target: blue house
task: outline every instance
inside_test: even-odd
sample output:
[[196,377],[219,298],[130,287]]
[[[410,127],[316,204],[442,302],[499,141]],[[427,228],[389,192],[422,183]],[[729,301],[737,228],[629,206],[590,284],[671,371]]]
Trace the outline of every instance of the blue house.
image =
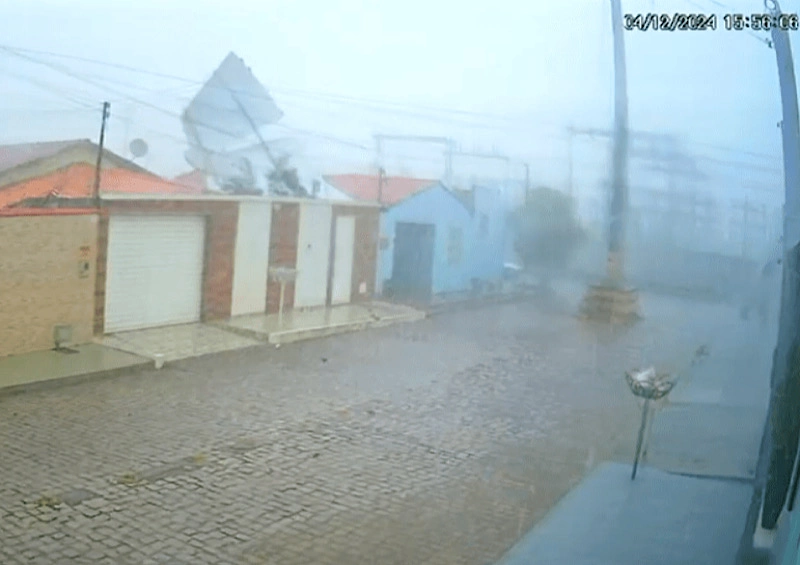
[[502,276],[505,263],[508,257],[508,246],[511,239],[508,223],[508,207],[499,188],[484,186],[475,186],[469,190],[457,190],[453,191],[466,203],[472,216],[471,231],[469,238],[469,247],[472,284],[484,289],[498,286]]
[[469,191],[447,189],[440,181],[392,177],[384,178],[381,183],[376,175],[334,175],[324,177],[324,182],[334,189],[355,199],[379,201],[385,206],[381,216],[379,262],[376,289],[384,295],[404,299],[428,301],[434,296],[463,293],[499,283],[503,272],[507,235],[504,199],[499,197],[499,190],[486,187],[475,187]]

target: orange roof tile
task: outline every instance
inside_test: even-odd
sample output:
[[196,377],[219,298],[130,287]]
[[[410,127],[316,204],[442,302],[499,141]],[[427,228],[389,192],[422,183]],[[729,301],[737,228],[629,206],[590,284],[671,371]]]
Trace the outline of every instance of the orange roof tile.
[[[31,198],[42,198],[50,195],[65,198],[82,198],[91,197],[94,184],[95,168],[89,164],[79,163],[49,174],[0,189],[0,209]],[[120,168],[101,170],[100,181],[100,191],[139,194],[194,194],[195,190],[170,181]]]
[[173,179],[174,183],[181,185],[198,193],[203,193],[208,189],[206,176],[201,170],[193,170],[177,176]]
[[[379,179],[378,175],[352,174],[340,174],[338,175],[327,175],[323,177],[326,182],[355,198],[361,200],[377,202],[379,190]],[[411,178],[407,177],[385,177],[381,193],[381,204],[393,205],[416,193],[437,183],[437,180]]]
[[67,208],[2,208],[0,211],[0,217],[44,216],[62,216],[85,215],[97,214],[99,210],[95,209]]

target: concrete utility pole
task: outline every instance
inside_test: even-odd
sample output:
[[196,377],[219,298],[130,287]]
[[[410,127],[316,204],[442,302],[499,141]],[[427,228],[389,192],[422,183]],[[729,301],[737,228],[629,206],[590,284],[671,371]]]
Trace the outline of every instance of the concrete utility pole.
[[529,203],[530,197],[529,198],[530,190],[530,178],[529,163],[524,163],[525,171],[525,202],[526,208]]
[[[777,60],[782,106],[782,136],[785,188],[783,228],[783,275],[778,336],[771,375],[772,393],[766,431],[762,441],[760,462],[756,477],[756,491],[764,487],[761,527],[768,530],[774,529],[788,499],[788,507],[792,507],[797,484],[796,477],[790,494],[790,484],[798,448],[798,421],[794,416],[800,403],[800,368],[797,354],[800,341],[800,326],[798,270],[800,266],[800,126],[793,59],[788,33],[773,26],[771,34]],[[777,1],[767,0],[764,5],[773,16],[781,14]]]
[[93,200],[96,207],[100,209],[100,199],[99,194],[102,159],[104,148],[105,133],[107,122],[110,112],[110,102],[103,102],[101,127],[99,139],[99,146],[96,164],[93,191]]
[[376,151],[380,160],[382,160],[383,141],[389,140],[400,141],[411,141],[441,144],[445,146],[445,182],[449,187],[452,182],[452,160],[454,149],[454,142],[451,138],[428,136],[412,136],[375,134],[374,137],[376,144]]
[[506,175],[506,180],[508,180],[508,176],[511,160],[509,157],[492,153],[468,152],[455,152],[451,155],[456,156],[471,157],[489,160],[497,160],[505,162]]
[[571,126],[568,130],[568,172],[567,187],[569,196],[572,197],[574,196],[574,189],[573,184],[574,180],[573,163],[574,138],[575,132]]
[[380,167],[378,173],[378,204],[382,206],[383,204],[383,191],[385,176],[385,171],[383,167]]
[[627,86],[622,15],[620,0],[611,0],[612,29],[613,33],[615,103],[614,130],[614,143],[612,160],[611,199],[609,214],[610,218],[607,266],[607,278],[602,284],[590,286],[580,308],[585,318],[614,323],[628,323],[638,319],[638,295],[635,290],[626,287],[624,274],[625,242],[628,207],[628,157],[629,147]]

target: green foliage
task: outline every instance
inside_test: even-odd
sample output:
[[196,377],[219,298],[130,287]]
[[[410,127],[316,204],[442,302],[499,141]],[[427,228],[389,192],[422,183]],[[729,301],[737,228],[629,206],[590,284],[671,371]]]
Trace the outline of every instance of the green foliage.
[[526,204],[516,210],[513,217],[513,223],[515,231],[515,248],[524,266],[545,269],[558,269],[568,266],[579,246],[586,238],[586,234],[578,219],[574,200],[562,192],[545,187],[541,187],[529,192]]

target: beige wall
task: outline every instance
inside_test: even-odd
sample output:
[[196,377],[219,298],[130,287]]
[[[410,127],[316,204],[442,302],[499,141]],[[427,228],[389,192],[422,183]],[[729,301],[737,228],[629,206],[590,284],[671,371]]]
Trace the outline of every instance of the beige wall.
[[[30,216],[0,217],[0,356],[53,348],[53,327],[58,324],[73,325],[73,342],[78,343],[91,341],[93,327],[97,233],[97,215],[42,215]],[[79,264],[85,260],[89,265],[89,271],[81,275]]]

